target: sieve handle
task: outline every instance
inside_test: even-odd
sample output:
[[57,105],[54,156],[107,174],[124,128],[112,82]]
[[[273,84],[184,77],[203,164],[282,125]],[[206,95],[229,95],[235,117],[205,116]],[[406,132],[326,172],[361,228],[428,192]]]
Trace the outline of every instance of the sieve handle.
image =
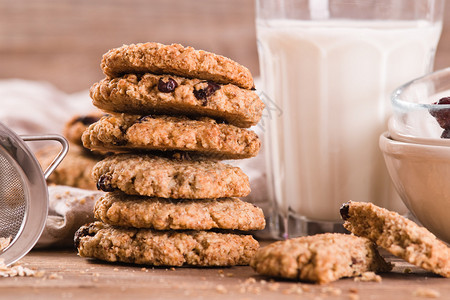
[[58,154],[44,172],[44,176],[46,180],[61,162],[63,160],[67,153],[69,148],[69,145],[67,141],[63,136],[54,134],[49,134],[47,135],[21,135],[20,138],[25,141],[40,141],[49,140],[58,141],[62,146],[62,148]]

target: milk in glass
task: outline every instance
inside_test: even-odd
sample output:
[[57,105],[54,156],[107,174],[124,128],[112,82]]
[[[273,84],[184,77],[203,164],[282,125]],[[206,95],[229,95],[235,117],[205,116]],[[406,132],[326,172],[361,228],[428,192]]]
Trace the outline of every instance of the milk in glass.
[[393,200],[389,187],[389,179],[383,159],[378,146],[378,139],[381,133],[386,130],[391,108],[389,95],[399,85],[424,74],[432,69],[433,56],[440,36],[441,24],[424,21],[379,21],[323,20],[319,21],[279,20],[257,20],[257,33],[264,98],[282,111],[281,116],[273,116],[265,119],[266,148],[270,192],[270,196],[275,198],[279,210],[293,213],[308,220],[325,221],[339,221],[339,206],[348,200],[372,202],[389,209],[402,210],[402,205],[398,199]]

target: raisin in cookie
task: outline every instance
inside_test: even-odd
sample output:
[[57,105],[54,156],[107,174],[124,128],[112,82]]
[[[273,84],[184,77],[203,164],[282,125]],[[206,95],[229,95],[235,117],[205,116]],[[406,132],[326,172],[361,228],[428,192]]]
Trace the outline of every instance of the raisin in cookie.
[[205,117],[194,119],[186,117],[160,116],[147,116],[120,114],[106,116],[90,126],[84,133],[82,137],[83,145],[91,150],[118,151],[143,150],[150,151],[154,150],[165,151],[189,151],[200,153],[205,156],[223,159],[238,159],[256,156],[260,148],[260,142],[258,136],[252,131],[231,125],[218,123],[212,119]]
[[264,216],[262,210],[250,203],[245,202],[237,198],[230,198],[195,200],[178,200],[159,198],[127,195],[123,193],[114,192],[116,193],[107,193],[96,202],[94,210],[95,217],[107,224],[125,227],[144,228],[151,228],[159,230],[183,230],[187,229],[194,230],[207,230],[217,228],[221,229],[246,231],[253,230],[262,230],[265,226]]
[[357,276],[367,271],[382,272],[391,270],[392,266],[384,261],[376,249],[376,247],[371,241],[367,239],[345,234],[335,234],[328,233],[311,236],[306,236],[273,243],[258,250],[254,257],[251,261],[250,266],[258,273],[269,276],[322,283],[326,283],[334,281],[342,277],[348,277]]
[[101,66],[104,74],[112,78],[116,77],[129,73],[140,73],[171,74],[191,78],[196,78],[226,84],[230,83],[246,89],[252,89],[254,86],[252,75],[248,69],[228,58],[201,50],[196,50],[191,47],[184,47],[179,44],[165,45],[158,43],[150,42],[148,43],[143,43],[127,45],[110,50],[103,55]]
[[340,210],[342,218],[345,220],[344,227],[356,235],[366,237],[395,255],[417,266],[441,275],[445,277],[450,277],[450,251],[449,247],[439,240],[429,231],[395,212],[389,211],[383,208],[378,207],[371,203],[355,202],[350,201],[344,204]]
[[118,154],[106,158],[96,164],[92,171],[93,177],[97,184],[98,189],[105,191],[119,190],[131,195],[142,195],[156,197],[180,199],[180,198],[189,199],[232,197],[240,197],[247,196],[250,192],[249,177],[239,168],[219,162],[207,160],[181,159],[168,158],[153,155],[135,154]]
[[159,114],[197,116],[204,116],[226,121],[228,123],[240,127],[249,127],[255,125],[259,122],[265,105],[254,91],[243,89],[231,84],[223,85],[208,81],[196,79],[191,79],[170,75],[156,75],[147,73],[143,75],[129,74],[113,79],[106,78],[93,85],[90,90],[90,94],[95,106],[105,111],[135,114]]
[[94,258],[111,262],[120,262],[161,266],[180,266],[184,265],[203,266],[223,266],[248,265],[251,258],[259,247],[259,243],[250,235],[212,232],[208,231],[159,231],[148,229],[141,229],[114,227],[100,222],[96,222],[81,227],[75,234],[75,245],[80,256]]

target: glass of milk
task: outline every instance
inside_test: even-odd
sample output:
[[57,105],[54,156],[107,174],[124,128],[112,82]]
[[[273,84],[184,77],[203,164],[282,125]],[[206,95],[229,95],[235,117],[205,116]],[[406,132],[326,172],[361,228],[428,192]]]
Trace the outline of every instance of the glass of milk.
[[391,186],[387,171],[378,145],[378,138],[387,128],[387,121],[391,113],[390,93],[401,84],[432,71],[435,52],[441,32],[444,0],[351,0],[256,0],[257,41],[262,83],[259,88],[267,107],[264,120],[265,148],[267,166],[268,194],[271,205],[268,227],[273,237],[283,238],[330,231],[342,230],[339,207],[348,200],[369,202],[403,214],[407,211]]

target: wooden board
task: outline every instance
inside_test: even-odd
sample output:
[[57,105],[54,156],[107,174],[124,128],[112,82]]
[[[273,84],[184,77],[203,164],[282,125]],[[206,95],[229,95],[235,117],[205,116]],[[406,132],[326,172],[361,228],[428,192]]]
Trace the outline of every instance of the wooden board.
[[[352,278],[343,279],[327,285],[320,285],[278,280],[274,281],[256,274],[250,267],[244,266],[225,268],[156,268],[122,264],[112,264],[78,257],[73,250],[39,251],[34,250],[20,261],[23,266],[45,271],[44,276],[40,278],[28,277],[0,278],[0,298],[5,299],[169,299],[259,299],[358,299],[384,300],[421,299],[413,295],[420,289],[428,289],[440,293],[439,299],[450,299],[450,279],[443,278],[414,267],[391,256],[387,257],[397,265],[392,273],[382,274],[382,282],[355,282]],[[409,268],[413,271],[407,275],[404,271]]]

